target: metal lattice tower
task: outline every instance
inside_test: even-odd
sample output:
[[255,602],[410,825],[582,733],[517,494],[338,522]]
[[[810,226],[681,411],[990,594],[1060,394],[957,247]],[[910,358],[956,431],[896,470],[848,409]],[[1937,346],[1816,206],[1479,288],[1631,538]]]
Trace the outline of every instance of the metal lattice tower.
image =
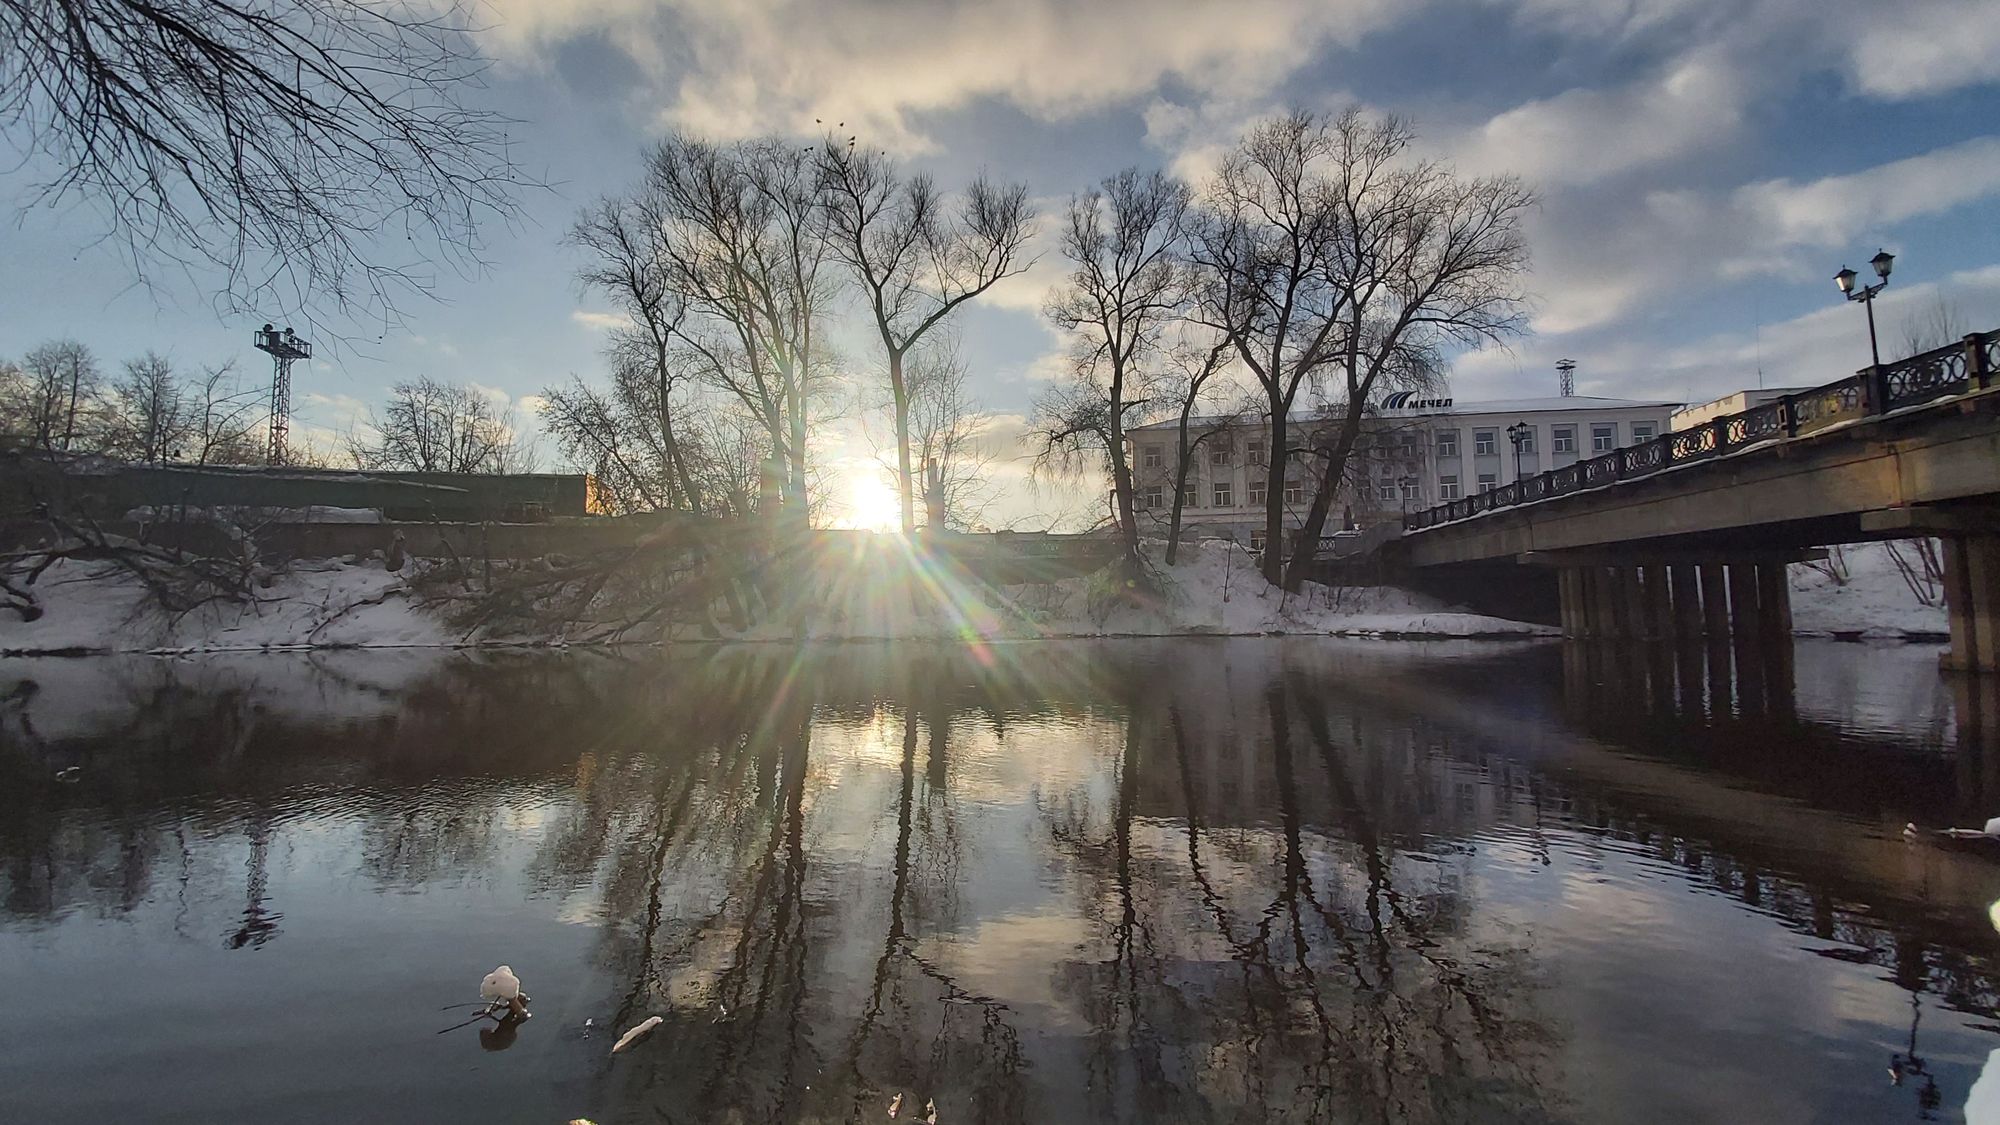
[[280,466],[286,462],[290,409],[290,364],[299,359],[311,358],[311,344],[298,336],[289,327],[280,332],[268,323],[254,334],[255,347],[274,357],[274,372],[270,402],[268,463]]
[[1559,397],[1574,397],[1574,373],[1577,366],[1576,361],[1565,358],[1557,362],[1555,366],[1559,376]]

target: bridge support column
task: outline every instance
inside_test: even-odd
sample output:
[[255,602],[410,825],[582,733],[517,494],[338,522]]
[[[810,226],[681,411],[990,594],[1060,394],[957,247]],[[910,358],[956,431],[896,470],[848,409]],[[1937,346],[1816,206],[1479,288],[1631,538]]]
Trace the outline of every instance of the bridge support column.
[[1595,639],[1617,638],[1621,636],[1618,592],[1617,569],[1607,567],[1595,567],[1590,571],[1588,582],[1590,588],[1593,625],[1590,635]]
[[1702,563],[1699,568],[1701,602],[1704,624],[1704,631],[1711,640],[1726,638],[1730,631],[1730,616],[1724,565],[1716,563]]
[[1944,663],[1947,669],[1972,672],[2000,672],[2000,536],[1975,535],[1942,540],[1951,646]]
[[1643,576],[1646,629],[1647,637],[1656,640],[1670,640],[1674,634],[1674,623],[1669,586],[1668,566],[1654,564],[1645,567]]
[[1590,635],[1588,609],[1587,570],[1580,567],[1565,567],[1558,572],[1558,584],[1561,624],[1564,636],[1572,638],[1583,638]]
[[1689,564],[1677,564],[1667,568],[1670,578],[1673,621],[1673,632],[1676,638],[1684,642],[1700,636],[1703,630],[1701,596],[1697,581],[1697,567]]

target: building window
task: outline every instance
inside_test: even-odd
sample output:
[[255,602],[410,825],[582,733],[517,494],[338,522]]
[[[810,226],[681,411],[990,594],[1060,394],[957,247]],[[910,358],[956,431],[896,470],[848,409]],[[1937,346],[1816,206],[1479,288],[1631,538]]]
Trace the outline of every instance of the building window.
[[1458,454],[1458,430],[1446,430],[1438,433],[1436,440],[1436,457],[1441,458],[1456,458]]
[[1572,424],[1552,427],[1552,448],[1555,453],[1574,453],[1576,448],[1575,437],[1575,428]]
[[1407,479],[1402,482],[1401,491],[1403,500],[1413,502],[1421,500],[1421,496],[1419,483],[1413,479]]
[[1141,490],[1139,500],[1139,507],[1143,509],[1157,509],[1162,507],[1162,485],[1155,484],[1147,486]]
[[1404,461],[1415,460],[1418,456],[1418,448],[1416,436],[1406,434],[1400,438],[1397,449],[1397,456]]
[[1225,508],[1233,506],[1233,492],[1232,485],[1227,482],[1218,482],[1213,485],[1214,507]]
[[1439,480],[1439,495],[1441,500],[1452,501],[1460,498],[1459,481],[1457,475],[1440,475]]
[[1194,508],[1199,507],[1199,494],[1197,485],[1191,483],[1184,485],[1180,494],[1183,508]]
[[1531,455],[1536,453],[1536,429],[1532,426],[1523,431],[1522,440],[1518,448],[1523,455]]
[[1260,508],[1265,505],[1267,497],[1267,486],[1265,481],[1251,481],[1247,486],[1247,502],[1250,506]]
[[1497,474],[1491,473],[1478,473],[1478,487],[1480,492],[1491,492],[1498,487]]
[[1222,466],[1230,464],[1231,449],[1227,444],[1213,443],[1210,448],[1210,464],[1218,466]]
[[1396,489],[1394,483],[1386,480],[1379,484],[1377,491],[1377,500],[1384,504],[1393,504],[1396,500]]
[[1475,455],[1488,456],[1496,454],[1496,431],[1490,430],[1475,430],[1474,434],[1475,442]]
[[1265,465],[1265,444],[1263,438],[1249,440],[1246,445],[1246,462],[1251,465]]
[[1592,448],[1593,452],[1601,453],[1608,452],[1616,448],[1616,423],[1592,424]]
[[1634,444],[1650,441],[1656,437],[1656,428],[1653,422],[1635,422],[1630,425]]
[[1252,531],[1249,535],[1249,543],[1251,551],[1262,551],[1265,545],[1266,539],[1266,534],[1262,531]]
[[1284,502],[1288,504],[1297,504],[1303,502],[1302,485],[1295,482],[1287,482],[1284,488],[1283,497]]
[[1163,464],[1163,447],[1159,445],[1150,445],[1142,446],[1142,463],[1144,467],[1157,468]]

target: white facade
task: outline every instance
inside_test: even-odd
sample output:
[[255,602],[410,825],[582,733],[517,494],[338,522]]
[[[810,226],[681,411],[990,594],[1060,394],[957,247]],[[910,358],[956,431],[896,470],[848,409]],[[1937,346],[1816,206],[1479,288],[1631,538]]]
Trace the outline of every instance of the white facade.
[[1702,404],[1688,406],[1675,411],[1670,419],[1672,431],[1681,431],[1695,428],[1717,417],[1743,412],[1776,400],[1783,395],[1803,392],[1809,388],[1745,389]]
[[[1447,405],[1372,414],[1365,419],[1362,436],[1326,524],[1327,532],[1401,519],[1404,514],[1599,455],[1665,434],[1678,403],[1576,396]],[[1262,419],[1232,422],[1205,419],[1190,425],[1190,442],[1201,436],[1189,477],[1190,493],[1182,515],[1185,535],[1227,537],[1261,548],[1270,435]],[[1127,439],[1143,529],[1162,533],[1170,517],[1171,489],[1178,452],[1176,423],[1169,421],[1128,430]],[[1285,501],[1288,528],[1300,525],[1312,499],[1318,465],[1297,454],[1287,466]],[[1311,415],[1292,418],[1286,440],[1295,450],[1315,444],[1314,435],[1330,419]],[[1525,425],[1518,454],[1508,430]]]

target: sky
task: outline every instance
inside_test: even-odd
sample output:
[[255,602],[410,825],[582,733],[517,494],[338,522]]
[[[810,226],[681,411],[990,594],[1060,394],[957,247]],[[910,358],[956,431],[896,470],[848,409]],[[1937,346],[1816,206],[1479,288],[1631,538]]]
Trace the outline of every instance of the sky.
[[[2000,327],[2000,24],[1987,0],[1428,0],[1014,0],[1008,3],[821,0],[488,0],[479,44],[493,64],[475,102],[516,118],[514,155],[551,187],[527,196],[519,222],[486,230],[488,270],[440,281],[440,300],[406,305],[407,328],[344,327],[348,343],[295,370],[296,433],[325,437],[348,427],[396,381],[420,375],[475,383],[530,418],[536,393],[573,375],[601,378],[606,305],[573,281],[580,260],[561,238],[583,204],[637,183],[646,147],[670,128],[722,139],[770,132],[816,137],[815,119],[832,122],[955,188],[981,172],[1026,183],[1044,221],[1036,265],[965,310],[955,326],[996,446],[1008,448],[1039,385],[1062,368],[1062,345],[1039,311],[1063,271],[1051,233],[1067,197],[1126,166],[1165,167],[1196,181],[1250,122],[1289,108],[1394,112],[1416,126],[1421,150],[1468,173],[1516,173],[1541,196],[1529,222],[1534,306],[1527,334],[1454,360],[1450,390],[1461,401],[1553,394],[1557,358],[1576,360],[1579,393],[1699,401],[1748,386],[1813,385],[1842,377],[1869,361],[1863,311],[1841,301],[1831,275],[1886,248],[1898,255],[1892,284],[1877,305],[1887,357],[1907,324],[1947,301],[1963,331]],[[89,208],[21,210],[39,169],[0,160],[0,263],[0,358],[64,335],[87,342],[109,366],[151,348],[189,365],[231,359],[258,373],[268,365],[250,346],[251,318],[220,320],[200,291],[137,287]],[[1003,496],[990,518],[1028,526],[1073,507],[1074,488],[1030,488],[1023,463],[993,465]],[[870,492],[867,443],[851,423],[828,440],[857,493]],[[863,336],[847,355],[857,379],[874,375]]]

